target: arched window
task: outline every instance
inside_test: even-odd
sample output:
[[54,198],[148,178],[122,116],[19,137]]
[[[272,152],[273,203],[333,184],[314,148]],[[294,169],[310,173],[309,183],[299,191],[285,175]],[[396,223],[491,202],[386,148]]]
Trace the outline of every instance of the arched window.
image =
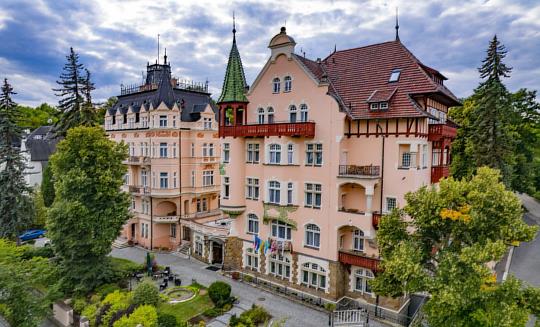
[[254,214],[250,213],[249,215],[248,213],[248,233],[253,234],[258,234],[259,232],[259,222],[258,217]]
[[297,120],[297,109],[295,105],[291,105],[289,108],[289,112],[290,120],[291,123],[295,123]]
[[280,79],[278,78],[274,78],[273,81],[273,93],[279,93],[280,91]]
[[326,270],[319,265],[315,263],[308,262],[303,264],[301,268],[302,280],[302,284],[306,286],[311,287],[318,289],[326,289]]
[[354,276],[354,290],[358,292],[369,294],[372,294],[372,291],[368,281],[373,280],[374,276],[371,270],[362,268],[360,268],[355,271]]
[[268,114],[267,120],[269,124],[275,123],[274,122],[274,109],[272,107],[268,107],[267,110],[267,116]]
[[258,111],[258,123],[260,124],[264,124],[265,119],[265,115],[264,110],[263,108],[258,108],[257,113]]
[[277,181],[271,181],[270,180],[268,189],[269,191],[269,202],[275,204],[279,204],[280,202],[280,183]]
[[284,79],[284,92],[290,92],[292,89],[292,78],[290,76],[286,76]]
[[305,245],[307,246],[319,248],[320,246],[320,229],[317,225],[313,224],[307,224],[305,228]]
[[309,121],[308,120],[308,106],[305,104],[301,104],[300,107],[301,116],[300,117],[300,121],[305,122]]
[[362,230],[356,229],[353,234],[353,248],[355,251],[359,251],[363,252],[364,250],[364,234]]
[[281,145],[277,144],[271,144],[269,147],[270,152],[269,155],[270,160],[269,161],[270,164],[280,164],[281,160]]

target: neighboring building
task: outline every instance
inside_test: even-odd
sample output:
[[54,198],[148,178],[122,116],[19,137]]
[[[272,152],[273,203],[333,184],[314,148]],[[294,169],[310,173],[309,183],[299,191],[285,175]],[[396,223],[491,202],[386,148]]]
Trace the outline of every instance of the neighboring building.
[[53,133],[53,126],[41,126],[30,133],[21,143],[21,151],[27,163],[27,166],[25,170],[25,178],[28,185],[31,186],[41,185],[43,174],[43,172],[47,166],[49,158],[56,150],[56,146],[59,140]]
[[112,140],[129,145],[128,172],[125,177],[125,190],[131,192],[133,218],[123,227],[122,236],[134,243],[146,248],[177,250],[181,245],[192,247],[192,254],[205,262],[221,263],[223,259],[223,243],[228,233],[228,225],[222,218],[219,206],[220,179],[219,174],[219,152],[218,125],[216,119],[216,109],[212,107],[207,84],[201,84],[181,82],[172,77],[170,64],[165,55],[163,64],[147,65],[146,82],[142,85],[122,87],[118,101],[105,115],[105,129]]
[[[404,205],[404,194],[448,176],[450,144],[456,133],[456,126],[446,119],[448,108],[459,104],[458,99],[443,85],[444,75],[422,63],[398,40],[335,52],[323,60],[313,61],[294,53],[295,41],[283,29],[269,41],[270,57],[248,90],[234,36],[221,97],[218,102],[220,110],[220,134],[224,167],[221,209],[234,218],[226,248],[225,268],[247,272],[269,281],[335,301],[345,296],[396,310],[406,310],[408,299],[375,298],[368,281],[378,273],[380,260],[375,237],[381,215]],[[268,242],[270,249],[256,251],[253,243]]]

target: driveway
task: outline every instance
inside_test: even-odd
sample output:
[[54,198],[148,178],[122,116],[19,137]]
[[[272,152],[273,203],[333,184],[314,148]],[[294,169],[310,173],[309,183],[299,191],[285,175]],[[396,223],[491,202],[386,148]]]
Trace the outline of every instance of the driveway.
[[[218,273],[205,269],[206,265],[194,260],[185,259],[171,254],[156,253],[156,259],[159,265],[166,266],[170,266],[173,273],[179,274],[182,279],[184,284],[190,283],[192,279],[196,279],[200,283],[204,285],[208,285],[217,280],[225,281],[231,285],[233,295],[240,299],[240,306],[244,308],[249,308],[254,303],[263,306],[274,318],[278,319],[286,317],[286,326],[328,326],[328,314],[318,311],[269,292],[254,288],[242,283],[223,276]],[[120,249],[113,249],[111,255],[115,257],[123,258],[142,263],[145,262],[146,251],[142,249],[131,247]],[[380,327],[387,326],[378,322],[371,320],[370,327]]]

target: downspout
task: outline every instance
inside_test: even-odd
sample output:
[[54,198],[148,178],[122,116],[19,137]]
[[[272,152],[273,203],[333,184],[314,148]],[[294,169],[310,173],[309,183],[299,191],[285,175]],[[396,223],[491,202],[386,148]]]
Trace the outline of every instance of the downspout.
[[[152,173],[152,166],[151,162],[154,150],[154,146],[152,140],[152,133],[150,133],[150,169],[149,173],[150,181],[150,251],[152,251],[153,247],[153,203],[152,190],[154,181]],[[153,121],[155,120],[152,120],[152,128],[153,126]]]
[[379,212],[382,216],[383,208],[383,200],[384,180],[384,173],[385,153],[385,139],[386,137],[383,132],[382,128],[378,122],[377,123],[377,127],[378,131],[379,129],[381,130],[382,140],[381,159],[382,157],[381,170],[381,177],[380,198],[380,208]]

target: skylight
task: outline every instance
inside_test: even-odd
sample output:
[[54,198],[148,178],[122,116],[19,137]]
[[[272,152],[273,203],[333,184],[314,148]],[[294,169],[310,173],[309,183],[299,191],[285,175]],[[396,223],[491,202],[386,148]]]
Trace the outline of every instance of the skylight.
[[399,79],[401,71],[399,70],[393,70],[391,73],[389,80],[389,82],[397,82]]

